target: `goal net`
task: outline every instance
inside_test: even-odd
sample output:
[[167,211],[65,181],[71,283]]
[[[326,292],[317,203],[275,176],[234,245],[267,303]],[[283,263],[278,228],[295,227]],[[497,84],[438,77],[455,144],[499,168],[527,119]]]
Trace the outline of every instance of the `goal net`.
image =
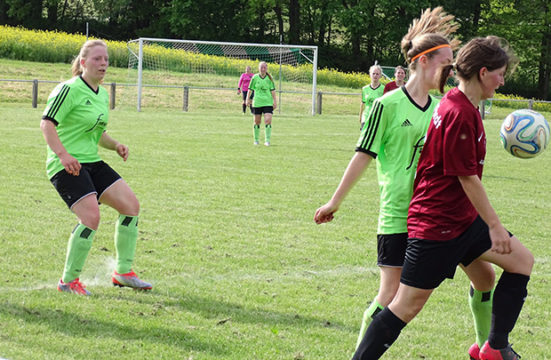
[[318,50],[316,46],[215,42],[148,38],[141,38],[127,42],[129,57],[129,76],[137,88],[136,95],[137,110],[141,111],[142,106],[181,106],[184,110],[219,109],[223,112],[230,108],[236,110],[235,104],[242,101],[236,98],[237,85],[241,74],[245,71],[246,66],[251,66],[253,73],[258,73],[258,62],[265,61],[268,65],[268,71],[274,79],[279,110],[290,113],[315,113]]

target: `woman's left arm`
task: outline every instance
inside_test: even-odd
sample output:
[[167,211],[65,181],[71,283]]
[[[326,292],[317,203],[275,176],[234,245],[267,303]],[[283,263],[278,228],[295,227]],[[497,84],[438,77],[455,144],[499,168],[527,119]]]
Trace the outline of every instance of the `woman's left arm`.
[[129,154],[129,150],[127,146],[123,144],[120,143],[111,137],[104,131],[101,136],[100,138],[99,145],[104,148],[111,150],[115,150],[120,157],[125,161],[127,160]]

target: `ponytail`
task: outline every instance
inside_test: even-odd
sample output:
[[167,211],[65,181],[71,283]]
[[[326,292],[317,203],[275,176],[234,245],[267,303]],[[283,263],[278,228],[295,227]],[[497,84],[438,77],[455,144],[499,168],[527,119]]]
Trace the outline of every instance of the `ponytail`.
[[82,75],[83,71],[81,64],[81,59],[86,59],[91,48],[98,46],[103,46],[107,49],[107,46],[105,42],[101,40],[87,40],[82,46],[79,53],[72,62],[72,66],[71,67],[73,76],[78,76]]
[[267,72],[266,73],[267,75],[270,79],[274,85],[275,88],[275,83],[273,78],[271,74]]

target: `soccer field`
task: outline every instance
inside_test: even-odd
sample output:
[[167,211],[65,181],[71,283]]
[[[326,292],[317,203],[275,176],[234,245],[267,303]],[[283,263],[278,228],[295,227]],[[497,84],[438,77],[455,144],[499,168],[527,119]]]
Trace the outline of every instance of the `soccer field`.
[[[0,358],[15,359],[292,359],[349,359],[353,352],[362,312],[378,290],[378,270],[375,265],[378,194],[375,167],[371,165],[343,204],[332,223],[317,226],[313,221],[314,210],[330,198],[351,157],[359,134],[357,116],[274,116],[272,147],[252,146],[252,117],[240,114],[240,102],[236,99],[235,114],[146,109],[141,114],[128,107],[110,112],[109,134],[130,147],[130,159],[125,163],[113,153],[102,149],[99,154],[126,179],[141,201],[140,232],[134,270],[144,279],[154,284],[153,292],[145,293],[111,287],[110,278],[114,262],[113,236],[116,212],[101,206],[102,220],[81,278],[93,295],[89,299],[55,291],[63,267],[68,236],[77,220],[65,206],[45,175],[46,147],[38,126],[42,110],[19,104],[2,105],[0,148],[5,162],[0,170]],[[515,159],[500,148],[499,133],[500,120],[510,111],[494,107],[485,122],[488,144],[483,181],[502,222],[534,253],[536,261],[525,306],[510,340],[518,352],[526,359],[551,359],[551,220],[551,150],[532,160]],[[455,278],[437,289],[420,315],[406,328],[384,359],[465,359],[475,336],[467,301],[468,279],[459,269]]]

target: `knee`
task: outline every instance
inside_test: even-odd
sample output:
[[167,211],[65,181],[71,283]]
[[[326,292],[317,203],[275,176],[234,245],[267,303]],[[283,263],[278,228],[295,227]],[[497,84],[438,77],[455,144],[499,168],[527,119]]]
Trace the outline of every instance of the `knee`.
[[82,224],[94,230],[97,230],[99,226],[100,220],[100,216],[99,207],[98,209],[92,210],[81,216],[79,219]]
[[128,200],[126,208],[124,215],[134,216],[138,216],[139,214],[140,208],[140,204],[138,199],[134,196]]
[[388,306],[395,296],[396,294],[396,290],[392,289],[386,289],[382,290],[382,288],[377,295],[377,299],[378,303],[384,307]]
[[530,275],[532,271],[533,267],[535,261],[534,256],[528,249],[526,249],[526,253],[523,257],[523,271],[524,269],[526,275]]
[[496,279],[496,275],[494,270],[491,264],[485,262],[483,267],[480,268],[478,273],[476,277],[472,277],[470,278],[473,288],[480,291],[488,291],[494,288]]

